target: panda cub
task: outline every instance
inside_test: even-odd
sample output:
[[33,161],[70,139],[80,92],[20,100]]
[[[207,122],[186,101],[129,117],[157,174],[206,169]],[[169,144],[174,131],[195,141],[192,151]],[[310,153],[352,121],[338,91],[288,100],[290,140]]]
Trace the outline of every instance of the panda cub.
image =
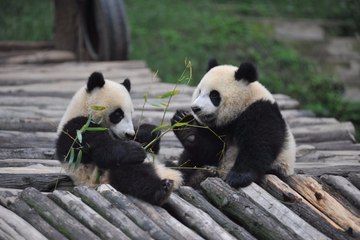
[[[92,185],[99,183],[108,183],[121,192],[140,198],[151,203],[162,205],[172,191],[180,186],[182,182],[182,177],[180,172],[168,168],[158,163],[152,163],[145,161],[147,154],[142,146],[150,143],[159,135],[152,132],[155,126],[148,124],[143,124],[135,131],[132,121],[133,106],[130,94],[131,82],[127,79],[121,84],[105,79],[101,73],[93,72],[89,78],[86,85],[76,92],[68,106],[66,111],[62,118],[58,127],[58,137],[56,145],[56,154],[58,159],[65,162],[69,160],[68,154],[71,147],[75,148],[75,157],[82,150],[82,160],[76,171],[73,166],[69,171],[66,163],[66,168],[73,177],[77,184]],[[90,115],[92,119],[89,127],[106,127],[106,131],[85,131],[82,135],[82,141],[74,143],[77,133],[87,122]],[[159,150],[159,141],[155,141],[150,148],[156,154]],[[100,106],[105,108],[101,111],[97,110],[92,106]]]
[[[295,153],[296,149],[294,137],[282,116],[273,96],[266,88],[257,81],[257,71],[254,65],[250,63],[243,63],[238,67],[227,65],[220,65],[214,60],[209,60],[208,70],[196,88],[193,94],[191,106],[192,113],[181,110],[177,111],[171,121],[173,125],[178,122],[189,122],[189,125],[174,126],[174,133],[183,145],[184,150],[180,157],[179,166],[184,167],[205,167],[212,166],[229,185],[235,188],[247,186],[254,181],[258,181],[267,173],[274,173],[281,177],[287,176],[294,173]],[[196,187],[205,177],[212,175],[212,171],[188,170],[183,170],[185,184]]]

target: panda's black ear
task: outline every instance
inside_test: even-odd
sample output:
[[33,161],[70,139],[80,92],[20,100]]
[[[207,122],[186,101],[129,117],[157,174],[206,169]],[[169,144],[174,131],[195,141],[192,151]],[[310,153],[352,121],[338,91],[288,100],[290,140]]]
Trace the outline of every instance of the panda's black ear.
[[254,64],[249,62],[245,62],[241,64],[238,69],[235,73],[235,79],[238,80],[243,80],[248,82],[249,83],[256,81],[257,81],[258,75],[257,70]]
[[211,58],[210,60],[209,58],[207,72],[214,67],[218,66],[219,65],[216,59],[215,58]]
[[87,92],[90,93],[93,89],[97,87],[100,88],[104,86],[105,82],[104,78],[102,73],[98,72],[93,72],[88,79],[87,86]]
[[131,89],[131,84],[129,79],[125,79],[122,84],[123,84],[128,91],[129,93]]

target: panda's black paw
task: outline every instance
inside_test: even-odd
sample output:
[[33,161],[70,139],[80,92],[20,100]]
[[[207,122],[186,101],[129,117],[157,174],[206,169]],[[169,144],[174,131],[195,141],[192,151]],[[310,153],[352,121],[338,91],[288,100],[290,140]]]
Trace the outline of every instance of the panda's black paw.
[[192,114],[188,111],[182,110],[177,110],[173,117],[172,116],[171,123],[174,127],[174,128],[178,128],[182,126],[176,126],[177,123],[184,123],[189,122],[189,123],[194,120],[194,118]]
[[123,154],[124,158],[123,156],[122,158],[120,154],[116,154],[119,159],[117,162],[117,165],[120,166],[123,164],[142,164],[147,156],[147,154],[143,147],[138,143],[134,141],[128,141],[123,144],[123,145],[125,149],[125,153]]
[[141,124],[136,130],[136,133],[134,141],[139,142],[143,147],[147,146],[147,151],[157,154],[159,152],[160,146],[160,139],[161,131],[154,131],[157,127],[156,125],[144,123],[145,124]]
[[249,185],[253,182],[257,180],[257,176],[255,173],[251,172],[242,172],[240,173],[233,170],[231,170],[227,175],[225,179],[225,182],[234,188],[245,187]]
[[170,195],[174,187],[174,183],[173,180],[167,179],[162,179],[160,183],[160,188],[156,191],[155,196],[154,203],[161,206],[162,205],[164,204]]

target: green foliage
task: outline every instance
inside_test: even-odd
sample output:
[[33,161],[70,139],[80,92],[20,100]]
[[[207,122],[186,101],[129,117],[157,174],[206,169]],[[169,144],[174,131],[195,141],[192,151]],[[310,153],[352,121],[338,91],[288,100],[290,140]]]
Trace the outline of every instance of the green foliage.
[[47,40],[51,40],[53,35],[54,15],[54,6],[53,1],[49,0],[0,0],[0,40],[19,40],[28,41]]

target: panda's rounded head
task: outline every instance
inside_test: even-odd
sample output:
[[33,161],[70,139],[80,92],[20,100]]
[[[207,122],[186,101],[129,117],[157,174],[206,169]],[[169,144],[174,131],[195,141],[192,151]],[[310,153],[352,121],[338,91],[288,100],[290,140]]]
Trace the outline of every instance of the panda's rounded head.
[[254,65],[248,62],[242,63],[239,67],[228,65],[218,65],[216,60],[209,60],[208,72],[204,75],[193,94],[191,108],[196,119],[203,124],[212,127],[220,127],[225,126],[234,120],[250,105],[256,101],[262,99],[274,102],[274,99],[270,92],[262,85],[257,80],[258,73]]
[[111,134],[118,138],[132,138],[135,134],[134,127],[132,121],[132,115],[134,110],[132,101],[130,95],[130,91],[131,85],[130,80],[126,79],[121,84],[113,81],[104,79],[102,73],[94,72],[89,77],[86,85],[76,92],[71,101],[58,127],[58,133],[68,121],[76,117],[83,116],[87,117],[91,115],[93,120],[102,126],[107,128],[110,130]]

